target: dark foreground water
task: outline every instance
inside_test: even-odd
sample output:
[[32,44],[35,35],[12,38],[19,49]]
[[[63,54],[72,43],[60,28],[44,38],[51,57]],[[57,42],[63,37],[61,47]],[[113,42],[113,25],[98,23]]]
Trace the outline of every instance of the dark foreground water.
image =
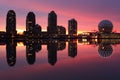
[[103,41],[93,40],[88,41],[84,39],[82,40],[58,41],[59,40],[43,41],[45,40],[40,41],[28,40],[30,41],[22,42],[16,42],[12,41],[0,44],[0,80],[120,80],[120,44],[119,46],[120,41],[118,40],[101,40]]

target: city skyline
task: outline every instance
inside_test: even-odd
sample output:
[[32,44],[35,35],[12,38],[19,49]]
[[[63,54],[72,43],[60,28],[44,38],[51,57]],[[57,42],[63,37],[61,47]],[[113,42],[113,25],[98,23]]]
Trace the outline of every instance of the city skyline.
[[98,79],[105,80],[120,79],[120,57],[120,27],[120,0],[0,0],[0,79],[5,80],[51,80],[100,80]]
[[[68,32],[68,23],[67,23],[69,19],[74,18],[78,21],[78,31],[90,31],[97,30],[98,26],[98,24],[101,20],[106,19],[107,19],[113,22],[114,28],[113,32],[114,31],[120,32],[119,25],[120,27],[119,20],[119,16],[118,14],[120,13],[119,10],[119,2],[118,0],[114,1],[95,1],[96,0],[89,1],[78,0],[74,1],[69,1],[69,4],[67,4],[67,1],[64,1],[64,4],[63,1],[55,1],[51,2],[48,0],[44,2],[45,1],[36,1],[38,0],[32,1],[23,1],[22,3],[24,4],[18,4],[21,3],[20,1],[9,1],[5,0],[0,2],[1,6],[0,17],[0,24],[1,22],[0,28],[3,32],[3,29],[5,32],[5,26],[6,26],[5,22],[7,11],[11,9],[15,10],[17,18],[17,25],[16,29],[20,31],[20,30],[24,31],[25,29],[25,17],[29,11],[33,11],[36,15],[37,19],[36,18],[37,23],[41,25],[42,27],[42,31],[45,30],[47,30],[47,16],[50,11],[53,10],[58,14],[58,25],[66,26],[65,27]],[[31,4],[36,6],[30,6]],[[90,3],[93,1],[95,2],[94,3]],[[85,4],[87,5],[83,5],[83,3]],[[104,11],[103,9],[104,6]],[[60,6],[61,5],[63,6]]]
[[16,23],[17,25],[16,20],[16,12],[13,10],[9,10],[6,17],[6,31],[2,32],[4,31],[0,31],[1,37],[2,40],[4,38],[2,37],[10,39],[8,38],[10,38],[14,39],[19,37],[19,39],[21,34],[21,38],[39,38],[54,39],[56,38],[57,40],[57,38],[61,39],[59,38],[63,39],[67,38],[68,35],[68,39],[69,38],[73,38],[71,37],[77,38],[77,22],[74,18],[68,21],[68,34],[67,36],[66,34],[66,30],[64,26],[59,26],[57,20],[58,20],[57,17],[57,13],[56,15],[55,11],[51,11],[48,15],[48,22],[47,31],[41,31],[42,27],[38,24],[36,22],[36,14],[35,16],[34,12],[29,12],[26,17],[26,30],[21,33],[23,34],[17,33],[16,26],[17,28]]

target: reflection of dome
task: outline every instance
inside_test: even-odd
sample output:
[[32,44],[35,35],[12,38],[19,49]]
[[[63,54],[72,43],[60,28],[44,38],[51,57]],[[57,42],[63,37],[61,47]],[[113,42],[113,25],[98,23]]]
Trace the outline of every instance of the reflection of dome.
[[104,20],[100,22],[98,26],[99,31],[103,33],[111,33],[113,29],[113,25],[111,21],[107,20]]
[[100,45],[98,51],[100,55],[100,56],[104,57],[108,57],[112,54],[113,50],[111,45]]

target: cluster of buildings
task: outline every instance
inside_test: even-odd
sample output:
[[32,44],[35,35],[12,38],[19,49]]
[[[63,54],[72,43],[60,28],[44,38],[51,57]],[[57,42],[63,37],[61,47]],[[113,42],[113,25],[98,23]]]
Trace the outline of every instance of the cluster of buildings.
[[[34,13],[33,12],[29,12],[27,15],[26,20],[26,32],[25,30],[22,36],[21,34],[22,37],[29,38],[68,38],[68,35],[72,36],[76,36],[77,34],[77,21],[74,19],[69,20],[68,25],[68,30],[69,34],[67,35],[66,36],[66,31],[65,27],[57,25],[57,14],[53,11],[51,11],[48,15],[48,23],[47,30],[46,32],[42,31],[41,27],[40,25],[36,23],[36,17]],[[21,36],[18,33],[17,35],[16,24],[16,14],[13,10],[9,10],[7,14],[6,23],[6,32],[0,32],[0,39],[7,37],[8,38],[15,38]]]
[[92,32],[86,32],[82,34],[79,34],[78,37],[80,38],[93,39],[120,39],[120,33],[117,33],[113,32],[113,25],[111,21],[107,20],[105,20],[101,21],[98,25],[98,30],[100,31]]
[[16,38],[24,38],[22,39],[29,38],[36,38],[45,39],[43,38],[48,39],[72,39],[70,38],[74,39],[78,38],[83,39],[81,38],[94,39],[92,38],[98,39],[102,39],[100,38],[107,39],[112,38],[119,39],[120,37],[120,33],[116,33],[112,32],[113,28],[113,26],[112,22],[108,20],[104,20],[99,23],[98,28],[99,31],[95,32],[87,32],[77,35],[77,21],[74,19],[69,20],[68,23],[68,34],[66,34],[66,30],[65,27],[61,26],[60,27],[57,23],[57,14],[53,11],[51,11],[48,15],[48,22],[47,31],[42,31],[42,29],[40,25],[36,23],[36,17],[34,13],[33,12],[29,12],[27,15],[26,20],[26,31],[24,31],[23,35],[21,35],[17,34],[16,25],[16,14],[13,10],[9,10],[7,14],[6,23],[6,32],[0,32],[0,39],[13,38],[11,39]]

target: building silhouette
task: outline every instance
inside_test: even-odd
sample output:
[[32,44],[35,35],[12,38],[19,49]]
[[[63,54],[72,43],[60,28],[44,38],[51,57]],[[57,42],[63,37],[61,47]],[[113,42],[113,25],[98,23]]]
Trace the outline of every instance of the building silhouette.
[[113,25],[111,21],[107,20],[102,20],[98,25],[98,29],[100,33],[106,33],[110,34],[111,33],[113,29]]
[[41,26],[38,24],[36,24],[33,31],[35,37],[40,37],[41,35]]
[[33,12],[29,12],[26,18],[26,31],[32,34],[34,32],[34,28],[36,24],[35,15]]
[[17,34],[16,27],[16,14],[13,10],[9,10],[7,14],[6,23],[6,33],[8,37],[12,37],[12,38]]
[[12,41],[8,40],[6,44],[6,54],[7,62],[9,66],[14,66],[16,63],[16,49],[17,43]]
[[75,58],[73,57],[77,56],[77,41],[76,40],[72,40],[68,42],[68,56]]
[[48,15],[48,27],[47,28],[48,34],[52,35],[57,34],[57,16],[55,12],[53,11],[51,11]]
[[77,35],[77,21],[74,19],[72,19],[68,21],[68,34],[71,35]]
[[57,26],[58,30],[58,35],[66,35],[66,29],[62,26]]

